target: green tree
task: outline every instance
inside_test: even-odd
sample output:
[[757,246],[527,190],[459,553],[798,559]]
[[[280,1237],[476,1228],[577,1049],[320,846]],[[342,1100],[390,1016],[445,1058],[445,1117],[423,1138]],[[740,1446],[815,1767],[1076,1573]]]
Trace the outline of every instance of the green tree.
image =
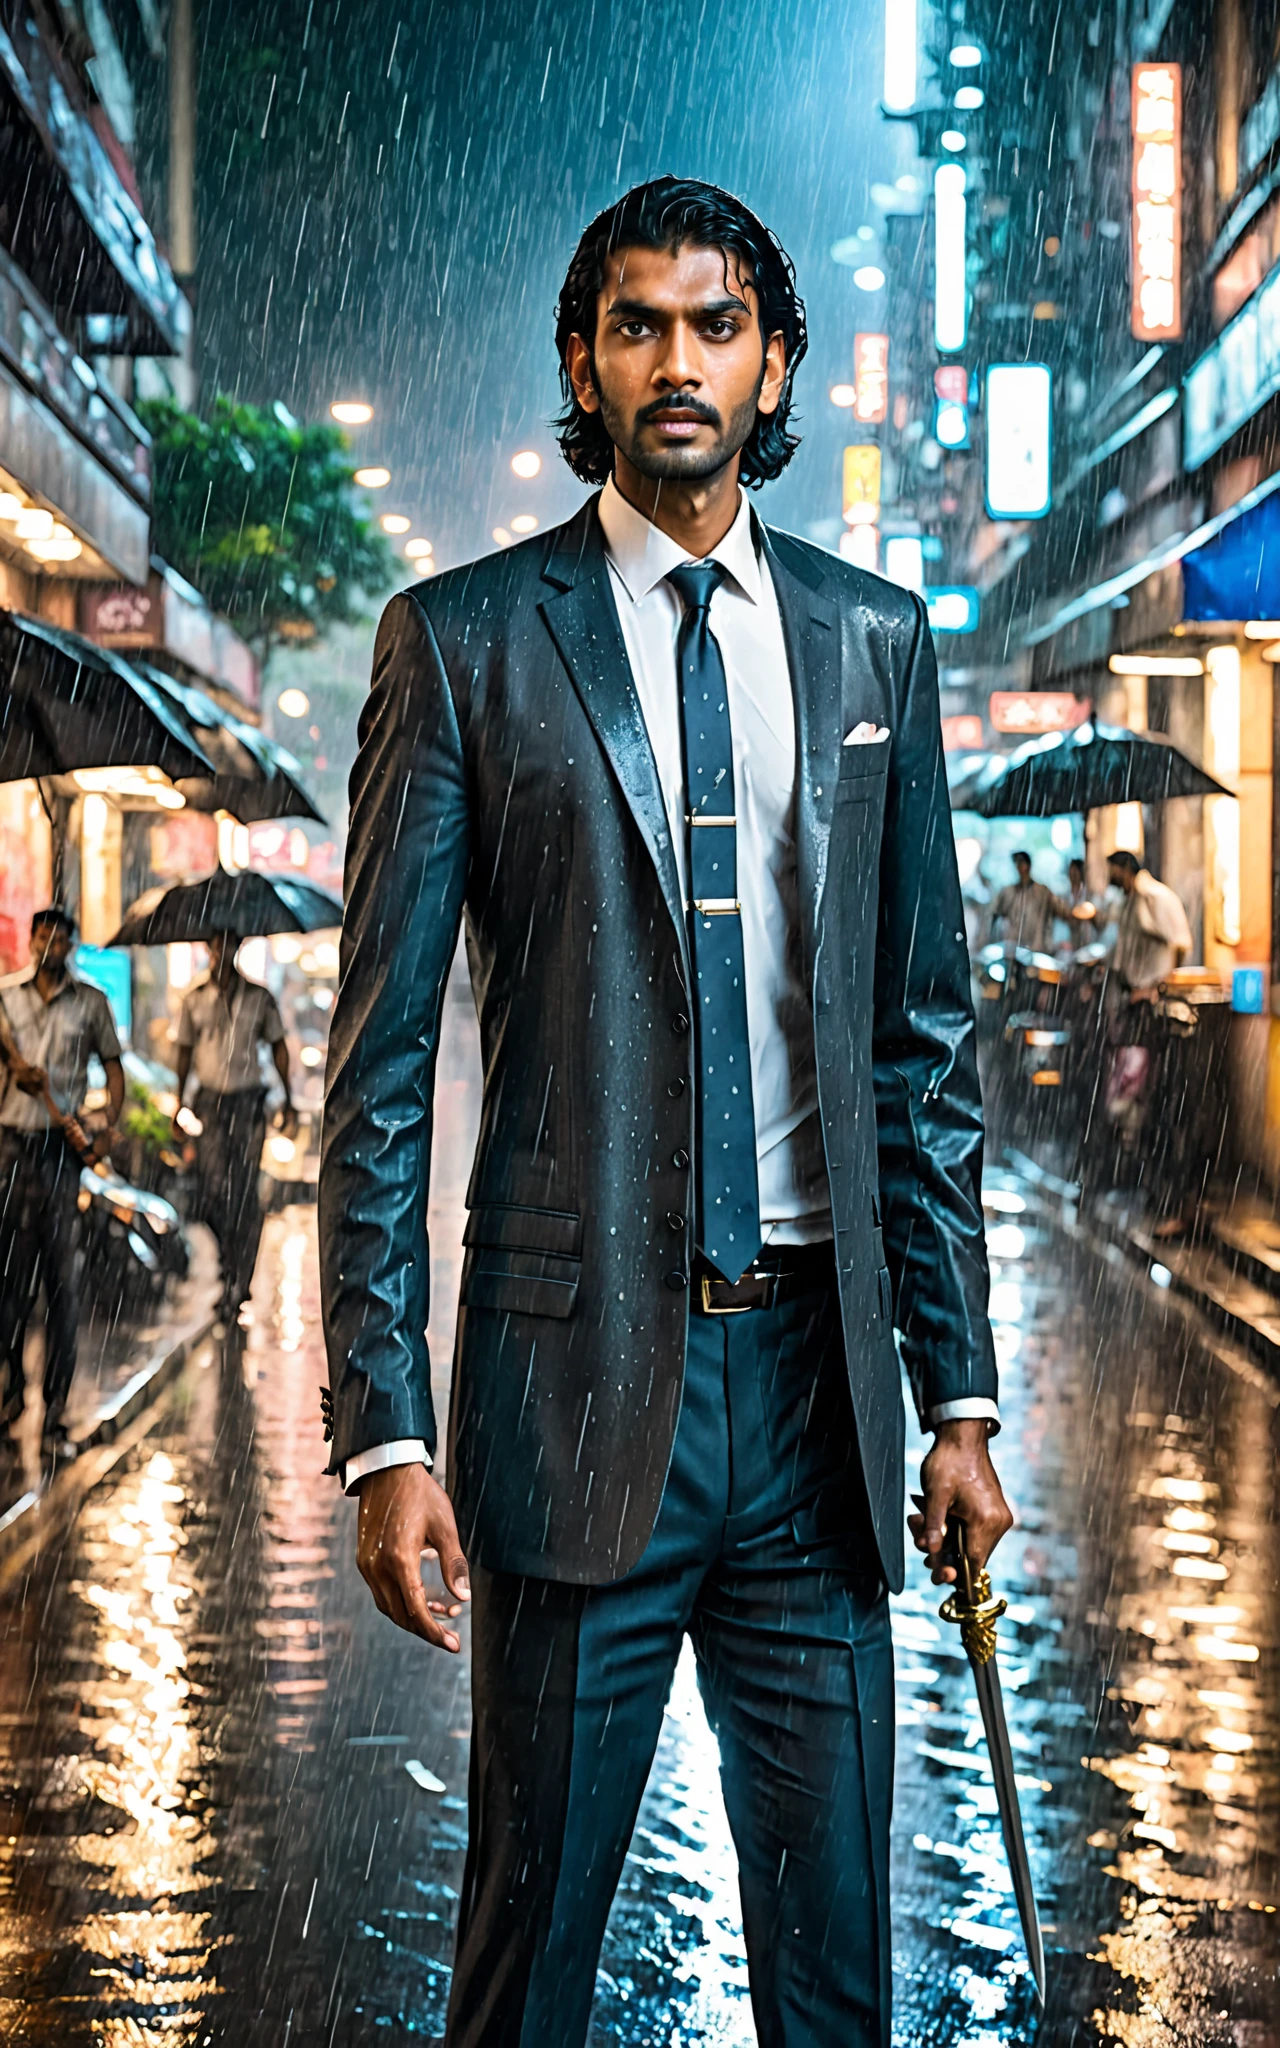
[[218,396],[207,419],[188,413],[168,398],[144,402],[137,409],[153,439],[153,538],[157,552],[200,590],[214,609],[231,619],[264,660],[275,642],[315,638],[329,624],[359,619],[361,599],[385,592],[393,580],[393,557],[382,533],[356,507],[346,438],[336,426],[296,424],[282,408],[264,409]]

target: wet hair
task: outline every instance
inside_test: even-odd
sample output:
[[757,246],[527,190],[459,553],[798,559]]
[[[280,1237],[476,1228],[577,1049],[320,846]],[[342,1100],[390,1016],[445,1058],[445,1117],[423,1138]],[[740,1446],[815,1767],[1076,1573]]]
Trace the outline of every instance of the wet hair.
[[1083,878],[1085,872],[1085,861],[1079,857],[1071,857],[1068,863],[1068,872],[1078,870]]
[[36,911],[31,917],[30,932],[33,937],[38,928],[45,926],[53,926],[66,932],[69,937],[74,937],[76,927],[73,919],[68,912],[57,906],[49,906]]
[[1029,867],[1032,865],[1032,857],[1029,851],[1023,849],[1019,849],[1012,854],[1011,859],[1015,865],[1025,861]]
[[1128,874],[1136,876],[1140,870],[1140,863],[1132,852],[1121,849],[1108,854],[1108,865],[1119,868]]
[[794,266],[778,240],[738,198],[712,184],[666,176],[635,187],[596,217],[584,231],[566,274],[556,309],[556,337],[564,408],[554,424],[565,460],[581,481],[602,485],[613,472],[614,448],[600,412],[586,413],[575,399],[566,366],[567,341],[576,332],[592,350],[593,375],[597,304],[609,258],[623,247],[675,251],[686,245],[719,249],[726,260],[734,255],[749,274],[758,296],[762,336],[782,333],[786,356],[786,372],[779,404],[772,415],[759,414],[741,453],[739,480],[749,488],[778,477],[799,445],[799,437],[787,432],[794,374],[807,349],[806,311],[796,289]]

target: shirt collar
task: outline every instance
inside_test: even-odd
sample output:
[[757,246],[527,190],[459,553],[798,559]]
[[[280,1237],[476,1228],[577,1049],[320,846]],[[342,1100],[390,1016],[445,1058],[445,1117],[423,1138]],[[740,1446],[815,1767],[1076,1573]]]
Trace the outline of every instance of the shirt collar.
[[[9,987],[34,987],[38,970],[34,962],[30,963],[7,982]],[[47,1002],[51,1002],[77,990],[81,986],[68,968],[60,982]],[[47,1000],[41,996],[42,1002]]]
[[[629,503],[609,477],[599,498],[598,511],[609,560],[634,603],[642,602],[676,567],[698,560]],[[727,571],[742,594],[755,604],[761,600],[761,572],[752,520],[752,509],[746,495],[740,492],[738,510],[732,526],[707,559],[717,562]]]

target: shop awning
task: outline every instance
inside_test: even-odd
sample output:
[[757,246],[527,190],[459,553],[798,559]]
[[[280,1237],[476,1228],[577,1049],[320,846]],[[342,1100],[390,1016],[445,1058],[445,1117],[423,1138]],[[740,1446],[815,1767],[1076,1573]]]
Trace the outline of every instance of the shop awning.
[[0,188],[14,196],[0,215],[0,236],[57,315],[119,316],[124,331],[112,347],[134,354],[180,354],[190,323],[190,308],[133,196],[83,108],[73,103],[30,9],[6,10],[7,24],[0,27]]
[[1224,529],[1215,539],[1183,556],[1184,620],[1195,622],[1236,621],[1280,616],[1280,492],[1269,497]]
[[[1023,645],[1039,646],[1079,619],[1114,602],[1159,571],[1206,549],[1227,531],[1275,499],[1280,490],[1280,470],[1263,481],[1237,503],[1189,531],[1172,536],[1152,552],[1061,606],[1049,619],[1024,635]],[[1237,618],[1259,617],[1257,609],[1233,614]],[[1274,549],[1267,551],[1274,572]]]

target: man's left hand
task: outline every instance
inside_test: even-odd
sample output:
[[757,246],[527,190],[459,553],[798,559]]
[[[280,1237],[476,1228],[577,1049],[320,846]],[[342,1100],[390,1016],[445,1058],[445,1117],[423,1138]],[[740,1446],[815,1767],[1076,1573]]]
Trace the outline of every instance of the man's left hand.
[[299,1124],[298,1112],[292,1103],[286,1103],[281,1110],[279,1119],[282,1132],[286,1137],[295,1138],[298,1132]]
[[942,1562],[948,1517],[953,1515],[965,1524],[965,1549],[975,1569],[983,1568],[997,1543],[1014,1523],[988,1452],[988,1422],[981,1418],[940,1423],[933,1446],[922,1462],[921,1476],[924,1493],[924,1511],[908,1517],[915,1547],[928,1558],[934,1584],[955,1582],[955,1568]]

